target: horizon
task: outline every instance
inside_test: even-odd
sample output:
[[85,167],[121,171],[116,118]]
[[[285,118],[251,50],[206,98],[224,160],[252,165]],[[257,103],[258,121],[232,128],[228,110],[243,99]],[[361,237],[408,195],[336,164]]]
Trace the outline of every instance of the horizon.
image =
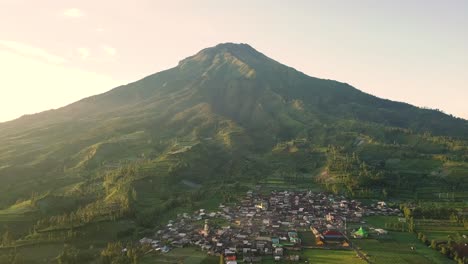
[[[0,68],[4,74],[0,81],[0,87],[4,87],[0,101],[0,122],[5,122],[22,116],[62,107],[89,96],[99,94],[177,65],[179,61],[205,48],[226,42],[246,43],[272,59],[314,77],[348,83],[361,91],[386,99],[407,103],[424,108],[437,109],[460,118],[468,120],[468,107],[464,101],[468,96],[468,90],[463,88],[468,81],[465,73],[468,68],[468,37],[463,32],[463,26],[468,20],[463,14],[468,10],[468,3],[454,0],[450,5],[429,1],[378,3],[367,1],[351,4],[334,1],[325,3],[301,1],[289,5],[278,2],[260,1],[250,4],[246,0],[234,5],[209,1],[186,4],[180,2],[165,4],[161,2],[139,1],[137,5],[117,4],[109,11],[107,4],[88,1],[77,2],[71,7],[59,1],[52,0],[45,3],[28,3],[32,8],[24,9],[21,1],[7,1],[0,3],[0,14],[6,21],[0,27],[4,33],[0,41]],[[25,21],[12,28],[7,26],[17,22],[17,17],[25,17]],[[437,9],[439,16],[435,17],[426,13]],[[288,24],[281,23],[281,18],[288,18]],[[222,17],[219,12],[228,10]]]

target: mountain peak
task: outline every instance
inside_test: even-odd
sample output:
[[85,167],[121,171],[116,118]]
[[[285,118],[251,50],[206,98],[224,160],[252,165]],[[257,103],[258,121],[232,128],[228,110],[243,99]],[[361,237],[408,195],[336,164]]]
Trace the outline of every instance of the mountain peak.
[[259,53],[258,51],[253,48],[253,47],[246,43],[239,43],[228,42],[224,43],[220,43],[213,47],[207,48],[203,50],[214,50],[220,52],[236,52],[240,51],[247,52],[254,52]]
[[229,54],[236,57],[240,57],[251,56],[258,57],[262,56],[266,58],[266,56],[256,50],[248,44],[240,43],[233,43],[230,42],[226,43],[220,43],[215,46],[203,49],[194,55],[187,58],[180,62],[183,63],[189,61],[204,61],[209,59],[213,59],[214,57],[222,55]]
[[179,62],[179,67],[183,68],[187,68],[191,66],[201,67],[205,69],[212,68],[224,63],[227,63],[241,68],[247,72],[251,73],[261,68],[266,68],[279,65],[279,63],[270,58],[258,51],[248,44],[244,43],[234,43],[228,42],[218,44],[215,46],[203,49],[196,54],[185,59]]

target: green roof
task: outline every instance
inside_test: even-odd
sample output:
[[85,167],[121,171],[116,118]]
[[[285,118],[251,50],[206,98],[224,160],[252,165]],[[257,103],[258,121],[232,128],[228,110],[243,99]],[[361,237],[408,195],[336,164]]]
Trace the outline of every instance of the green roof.
[[362,225],[354,234],[358,236],[365,237],[369,236],[368,235],[368,232],[362,228]]

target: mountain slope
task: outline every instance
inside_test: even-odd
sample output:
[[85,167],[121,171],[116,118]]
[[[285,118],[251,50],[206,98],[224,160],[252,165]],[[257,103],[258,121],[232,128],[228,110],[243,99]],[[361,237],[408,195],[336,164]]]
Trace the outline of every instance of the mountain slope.
[[[44,159],[52,157],[66,163],[67,155],[73,155],[87,147],[114,137],[142,131],[149,137],[190,137],[195,140],[216,135],[219,122],[229,122],[243,130],[244,136],[261,141],[259,145],[268,149],[278,141],[292,139],[298,136],[308,137],[311,129],[322,130],[324,125],[335,124],[344,120],[409,129],[417,133],[429,132],[433,135],[459,137],[465,140],[468,135],[468,122],[436,111],[422,109],[403,103],[394,102],[369,95],[343,83],[310,77],[267,57],[246,44],[228,43],[205,49],[193,56],[182,60],[177,67],[152,75],[133,83],[118,87],[106,93],[84,99],[63,108],[25,117],[9,122],[0,124],[1,157],[2,167],[14,166],[17,160],[27,164],[39,163]],[[194,129],[198,124],[203,124],[200,128]]]

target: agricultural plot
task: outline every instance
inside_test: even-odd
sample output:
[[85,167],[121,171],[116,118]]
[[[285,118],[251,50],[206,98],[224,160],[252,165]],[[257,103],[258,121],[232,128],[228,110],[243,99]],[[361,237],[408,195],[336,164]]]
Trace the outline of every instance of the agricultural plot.
[[313,191],[318,191],[322,190],[320,185],[316,183],[312,175],[302,175],[295,177],[287,178],[290,177],[274,176],[270,176],[262,180],[260,184],[265,191],[277,190],[286,189],[294,191],[295,190],[300,190],[307,189]]
[[30,207],[22,203],[23,204],[14,205],[6,209],[0,210],[0,235],[7,229],[11,232],[17,237],[24,233],[36,220],[37,215],[35,213]]
[[[355,239],[351,241],[365,252],[373,263],[384,264],[392,264],[396,263],[407,264],[431,263],[438,264],[448,264],[453,262],[435,250],[429,248],[418,240],[415,235],[411,233],[396,232],[392,232],[388,237],[379,239],[373,238],[358,240]],[[411,247],[415,247],[415,250],[412,250]]]
[[[468,236],[468,231],[462,223],[456,223],[445,220],[438,220],[427,219],[423,220],[416,220],[416,228],[418,232],[421,232],[426,235],[429,240],[443,241],[447,241],[448,239],[455,240],[460,237],[464,235]],[[468,242],[468,238],[466,241]]]
[[16,253],[19,256],[17,260],[21,263],[36,264],[40,264],[53,263],[55,258],[58,256],[63,249],[63,243],[42,243],[40,244],[35,244],[27,246],[19,247],[15,249],[7,248],[9,249],[0,249],[0,263],[8,263],[12,260],[8,257]]
[[301,238],[302,244],[302,245],[307,247],[308,246],[316,246],[316,238],[311,231],[307,230],[309,231],[305,231],[299,232],[299,237]]
[[54,239],[50,240],[50,235],[57,233],[52,231],[38,233],[26,240],[17,241],[16,246],[12,247],[0,248],[0,263],[9,263],[8,259],[12,254],[16,254],[20,263],[36,264],[43,263],[56,263],[55,259],[63,250],[65,244],[72,244],[80,251],[80,255],[89,258],[89,263],[93,263],[92,259],[99,263],[99,259],[100,251],[106,246],[109,241],[114,241],[130,235],[133,233],[135,225],[133,221],[122,220],[117,222],[109,221],[99,222],[74,229],[79,232],[78,236],[67,240],[66,242],[61,239]]
[[219,263],[219,257],[211,256],[207,256],[206,253],[199,250],[195,248],[179,248],[171,251],[171,252],[164,254],[151,254],[144,257],[140,263],[143,264],[150,264],[155,263],[162,264],[167,263],[167,264],[171,263],[198,264],[215,264]]
[[[352,239],[352,243],[366,254],[373,263],[380,264],[393,264],[397,263],[406,264],[420,264],[418,263],[448,264],[454,262],[442,255],[438,252],[428,247],[420,241],[414,233],[390,231],[388,235],[379,236],[371,234],[369,238],[365,239]],[[369,228],[385,228],[386,223],[398,222],[397,217],[375,216],[366,218],[366,226]],[[415,249],[411,250],[413,246]]]
[[303,250],[301,255],[301,259],[310,263],[336,264],[346,263],[349,264],[365,264],[366,262],[358,257],[354,251],[341,250],[331,250],[311,249]]
[[[344,264],[342,263],[351,264],[365,264],[365,261],[357,257],[355,251],[339,250],[311,249],[306,249],[297,253],[300,256],[300,260],[298,262],[280,261],[275,261],[272,256],[266,256],[262,258],[261,264],[271,264],[294,263],[309,263],[332,264]],[[293,251],[292,255],[297,254]]]

